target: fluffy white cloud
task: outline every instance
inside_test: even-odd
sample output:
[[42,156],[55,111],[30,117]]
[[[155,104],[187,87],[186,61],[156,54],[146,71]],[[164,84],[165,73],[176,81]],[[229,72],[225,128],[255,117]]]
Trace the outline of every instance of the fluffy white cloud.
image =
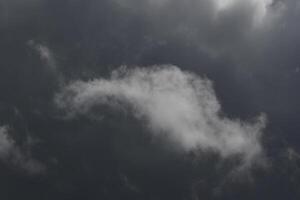
[[110,79],[98,79],[86,82],[80,81],[76,81],[65,87],[57,96],[56,101],[58,106],[65,109],[73,115],[77,113],[89,113],[94,106],[101,105],[108,105],[118,109],[129,108],[138,119],[142,119],[147,122],[147,126],[155,136],[164,137],[170,142],[177,145],[180,150],[187,151],[201,150],[204,151],[213,151],[218,153],[225,158],[234,155],[241,155],[245,165],[249,165],[261,155],[262,149],[260,142],[262,131],[265,125],[264,117],[258,117],[256,122],[251,123],[247,122],[243,122],[237,119],[229,119],[221,115],[221,108],[212,87],[212,83],[208,80],[191,73],[185,72],[174,66],[157,66],[150,68],[137,68],[131,69],[121,68],[113,72]]
[[31,157],[29,152],[24,152],[9,135],[9,128],[6,126],[1,126],[0,129],[0,160],[16,166],[20,168],[21,168],[27,172],[32,174],[39,173],[45,170],[44,166],[40,163],[32,158]]

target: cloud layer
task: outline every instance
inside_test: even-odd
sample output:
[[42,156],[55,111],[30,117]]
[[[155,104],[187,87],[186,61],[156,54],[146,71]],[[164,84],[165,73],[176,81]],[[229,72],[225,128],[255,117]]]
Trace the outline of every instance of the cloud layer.
[[132,13],[142,19],[144,19],[152,33],[150,34],[164,41],[169,41],[173,38],[176,41],[181,41],[188,44],[192,44],[196,46],[213,57],[218,56],[226,56],[240,61],[241,58],[264,47],[261,43],[265,42],[266,38],[272,36],[273,29],[277,26],[282,16],[285,16],[286,4],[281,1],[267,0],[190,0],[183,1],[173,0],[166,0],[162,1],[154,0],[147,0],[143,1],[129,0],[122,1],[118,0],[114,0],[126,11]]
[[129,109],[139,119],[146,122],[147,126],[155,136],[166,138],[168,142],[174,144],[180,149],[184,151],[192,151],[197,150],[218,152],[224,158],[234,155],[241,155],[245,164],[249,164],[257,158],[262,152],[262,148],[260,144],[260,139],[265,123],[264,117],[258,117],[255,123],[243,122],[237,119],[229,119],[221,115],[221,108],[212,87],[212,83],[208,80],[191,73],[185,72],[174,66],[156,66],[151,68],[141,68],[129,69],[123,68],[113,71],[110,79],[98,79],[86,82],[80,81],[75,81],[67,86],[58,94],[56,99],[57,105],[66,110],[72,115],[80,113],[90,113],[93,107],[101,105],[108,105],[114,108],[121,109]]

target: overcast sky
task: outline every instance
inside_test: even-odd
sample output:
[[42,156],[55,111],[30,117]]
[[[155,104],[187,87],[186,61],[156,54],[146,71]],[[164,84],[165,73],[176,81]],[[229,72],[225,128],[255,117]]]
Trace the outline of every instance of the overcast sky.
[[300,1],[296,0],[0,0],[0,198],[4,200],[35,199],[73,199],[131,199],[147,200],[250,199],[300,199],[300,144],[299,140],[300,120],[300,95],[298,87],[300,83]]

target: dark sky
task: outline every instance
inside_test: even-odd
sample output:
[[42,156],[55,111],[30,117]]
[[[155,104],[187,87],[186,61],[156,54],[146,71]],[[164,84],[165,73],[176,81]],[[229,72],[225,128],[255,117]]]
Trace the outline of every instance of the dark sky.
[[0,199],[7,200],[75,200],[79,199],[138,200],[208,200],[267,199],[280,200],[285,199],[296,200],[300,198],[300,95],[299,91],[300,79],[300,2],[296,0],[0,0]]

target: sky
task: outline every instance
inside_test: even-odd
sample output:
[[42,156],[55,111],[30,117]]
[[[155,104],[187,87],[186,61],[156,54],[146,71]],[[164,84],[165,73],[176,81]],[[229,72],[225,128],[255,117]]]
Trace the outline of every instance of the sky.
[[300,94],[297,89],[300,84],[300,28],[298,24],[300,17],[300,2],[296,0],[0,0],[0,198],[4,200],[31,199],[53,200],[102,199],[176,200],[295,199],[300,199],[300,145],[299,130]]

